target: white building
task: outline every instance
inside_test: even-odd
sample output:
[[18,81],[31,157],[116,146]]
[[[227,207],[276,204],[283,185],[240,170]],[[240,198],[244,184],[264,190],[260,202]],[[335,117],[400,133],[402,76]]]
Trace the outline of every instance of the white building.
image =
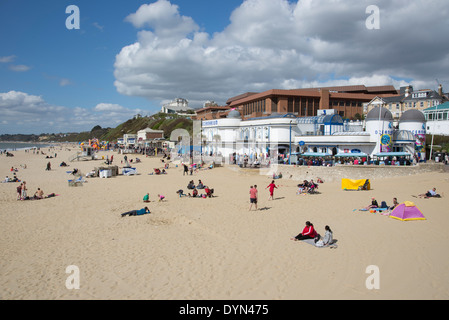
[[[234,155],[239,156],[247,156],[250,160],[271,158],[270,160],[285,159],[295,163],[298,158],[307,157],[324,157],[328,156],[341,157],[369,157],[374,158],[403,157],[412,158],[415,154],[415,145],[416,139],[413,132],[405,127],[400,130],[393,130],[393,116],[389,110],[377,107],[371,110],[366,117],[366,131],[363,131],[363,126],[361,122],[346,122],[337,114],[328,113],[313,117],[304,117],[298,118],[292,114],[273,114],[267,117],[255,118],[243,121],[238,111],[234,110],[230,112],[226,118],[206,121],[202,121],[202,141],[204,153],[221,155],[226,158]],[[419,125],[422,130],[422,124],[420,118],[418,123],[409,122],[415,130]]]
[[134,146],[137,142],[137,135],[135,134],[124,134],[123,137],[123,145],[127,146],[125,147]]
[[424,114],[426,121],[426,128],[428,134],[441,135],[449,135],[449,102],[445,102],[445,103],[425,109]]
[[173,114],[177,114],[182,113],[191,112],[194,110],[188,106],[188,100],[181,98],[177,98],[172,101],[162,106],[161,111],[162,113]]

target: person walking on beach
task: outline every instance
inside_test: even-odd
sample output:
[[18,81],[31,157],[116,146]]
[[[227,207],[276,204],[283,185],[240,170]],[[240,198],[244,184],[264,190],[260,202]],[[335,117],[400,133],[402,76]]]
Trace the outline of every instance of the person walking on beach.
[[268,199],[269,200],[274,200],[274,189],[277,188],[277,187],[274,182],[274,180],[272,180],[272,182],[265,188],[269,188],[270,195]]
[[258,195],[257,185],[253,185],[255,186],[251,186],[250,189],[249,193],[250,195],[250,205],[249,210],[251,210],[254,203],[256,211],[257,209],[257,193]]

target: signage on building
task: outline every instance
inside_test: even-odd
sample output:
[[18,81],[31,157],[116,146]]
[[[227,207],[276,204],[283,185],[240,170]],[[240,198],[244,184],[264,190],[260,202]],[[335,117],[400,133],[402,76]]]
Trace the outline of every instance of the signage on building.
[[211,120],[209,121],[203,121],[202,124],[204,126],[214,126],[218,125],[218,120]]

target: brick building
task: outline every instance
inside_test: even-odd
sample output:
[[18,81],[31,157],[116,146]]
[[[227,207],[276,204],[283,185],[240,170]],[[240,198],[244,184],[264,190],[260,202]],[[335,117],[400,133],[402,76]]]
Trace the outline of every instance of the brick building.
[[351,119],[360,117],[363,113],[363,104],[369,102],[377,96],[388,96],[400,94],[393,86],[385,86],[367,87],[363,85],[355,86],[325,87],[320,88],[298,89],[288,90],[274,89],[259,93],[250,92],[228,99],[227,106],[231,109],[238,109],[244,119],[267,116],[275,113],[284,114],[291,113],[298,117],[305,117],[316,116],[318,110],[329,109],[334,109],[342,117]]

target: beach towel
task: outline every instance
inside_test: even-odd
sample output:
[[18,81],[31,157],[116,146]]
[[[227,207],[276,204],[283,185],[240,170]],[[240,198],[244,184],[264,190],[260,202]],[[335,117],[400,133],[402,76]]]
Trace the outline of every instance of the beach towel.
[[[317,248],[327,248],[327,247],[331,248],[335,248],[337,247],[336,243],[337,241],[336,239],[332,240],[332,242],[326,245],[320,246],[316,244],[314,239],[307,239],[305,240],[300,240],[300,241],[311,245]],[[323,240],[320,240],[317,242],[321,241]]]

